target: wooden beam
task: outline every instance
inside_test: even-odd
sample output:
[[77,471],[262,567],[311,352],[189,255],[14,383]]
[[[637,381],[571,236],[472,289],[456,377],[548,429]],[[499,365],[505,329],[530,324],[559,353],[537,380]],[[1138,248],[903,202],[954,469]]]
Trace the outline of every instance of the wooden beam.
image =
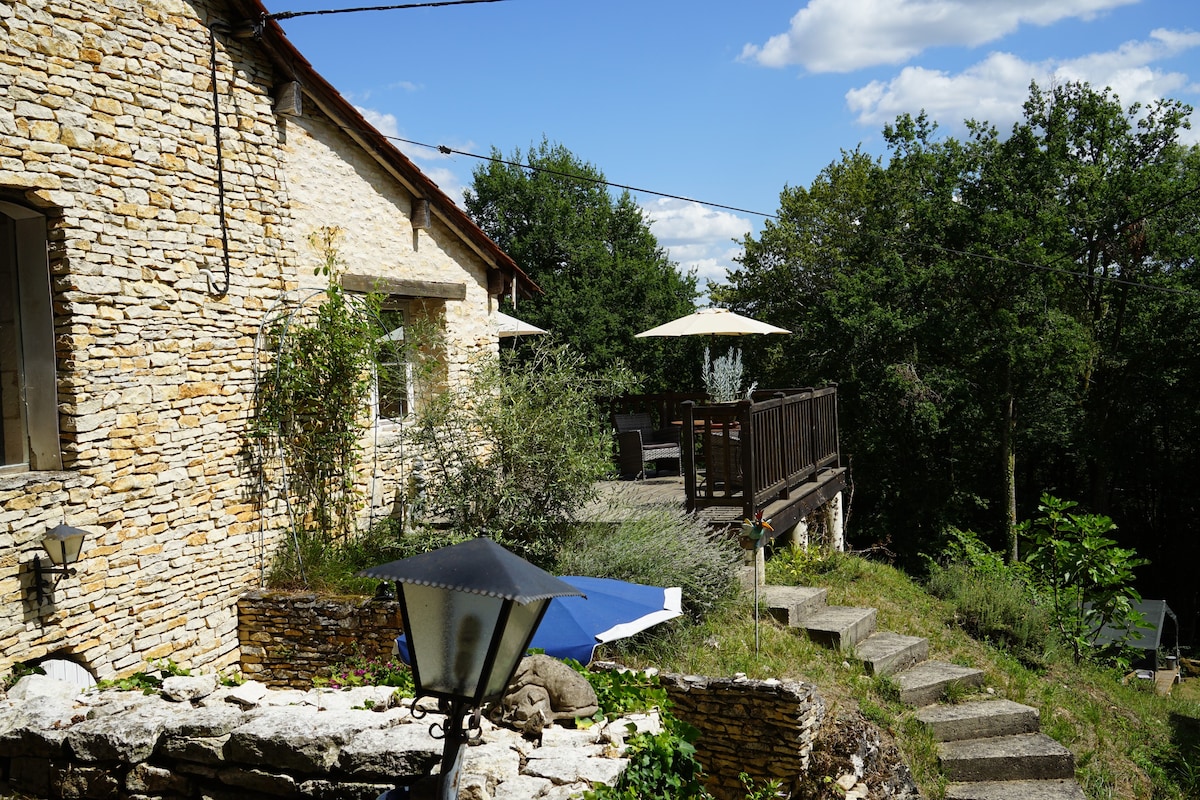
[[387,278],[379,276],[347,273],[342,276],[341,281],[342,286],[345,290],[365,293],[374,292],[392,296],[416,298],[431,298],[451,300],[466,300],[466,284],[461,282],[444,282]]

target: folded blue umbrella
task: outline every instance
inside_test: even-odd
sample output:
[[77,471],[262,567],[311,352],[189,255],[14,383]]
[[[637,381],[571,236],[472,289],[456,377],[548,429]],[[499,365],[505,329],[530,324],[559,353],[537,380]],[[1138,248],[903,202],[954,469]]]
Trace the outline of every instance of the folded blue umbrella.
[[[586,597],[571,596],[552,598],[529,647],[560,659],[571,658],[584,664],[590,663],[595,649],[599,644],[628,636],[682,614],[681,591],[679,587],[661,588],[612,579],[577,576],[564,576],[560,579],[585,593]],[[396,651],[405,663],[411,663],[406,637],[402,634],[396,641]]]

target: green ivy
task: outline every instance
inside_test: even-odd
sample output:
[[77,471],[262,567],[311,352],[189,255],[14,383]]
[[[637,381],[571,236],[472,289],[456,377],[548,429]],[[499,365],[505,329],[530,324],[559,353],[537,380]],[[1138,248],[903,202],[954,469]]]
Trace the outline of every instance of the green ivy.
[[597,785],[582,795],[586,800],[706,800],[711,797],[702,784],[703,770],[696,757],[693,743],[700,733],[695,728],[665,712],[660,712],[664,730],[656,734],[646,732],[636,733],[627,739],[624,757],[629,760],[628,767],[616,786]]
[[656,708],[665,709],[668,704],[666,690],[660,685],[657,676],[634,670],[589,670],[579,662],[572,659],[566,659],[566,663],[586,678],[596,693],[599,709],[595,719],[614,719],[628,714],[648,712]]
[[567,663],[587,678],[597,695],[598,711],[594,719],[614,719],[632,713],[647,712],[657,708],[662,725],[660,733],[638,732],[632,723],[627,726],[632,735],[626,740],[625,758],[629,759],[628,768],[616,786],[598,784],[582,795],[587,800],[705,800],[712,797],[701,784],[705,773],[695,756],[694,742],[699,735],[698,730],[670,713],[668,696],[656,675],[632,670],[588,670],[578,662],[568,659]]

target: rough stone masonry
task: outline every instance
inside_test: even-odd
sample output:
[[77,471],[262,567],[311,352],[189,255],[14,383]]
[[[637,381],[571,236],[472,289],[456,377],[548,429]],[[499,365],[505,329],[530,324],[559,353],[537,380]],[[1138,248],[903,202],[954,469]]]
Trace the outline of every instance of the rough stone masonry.
[[[33,674],[20,680],[0,705],[0,766],[8,777],[8,789],[28,796],[57,799],[272,800],[276,798],[318,798],[322,800],[374,800],[383,792],[430,775],[441,758],[442,742],[430,734],[430,723],[443,720],[437,713],[415,714],[410,701],[394,702],[391,687],[273,691],[253,681],[237,687],[218,687],[215,675],[165,678],[161,692],[147,695],[139,691],[79,691],[75,686]],[[614,784],[628,764],[621,756],[630,725],[639,730],[658,731],[657,715],[639,715],[580,730],[549,725],[536,741],[483,720],[482,741],[465,753],[460,796],[464,800],[565,800],[598,783]]]

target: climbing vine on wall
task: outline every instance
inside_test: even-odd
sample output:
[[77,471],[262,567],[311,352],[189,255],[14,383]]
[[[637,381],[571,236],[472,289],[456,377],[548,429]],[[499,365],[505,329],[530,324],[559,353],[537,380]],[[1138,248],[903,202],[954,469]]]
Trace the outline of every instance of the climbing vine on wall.
[[403,346],[383,339],[379,321],[380,297],[345,293],[338,280],[345,267],[337,248],[340,229],[327,227],[312,233],[310,244],[322,258],[316,272],[327,279],[326,288],[304,301],[288,304],[266,327],[250,436],[259,446],[258,468],[279,485],[288,507],[293,548],[281,548],[275,568],[304,577],[304,554],[348,539],[356,528],[356,514],[364,503],[356,476],[362,459],[364,432],[371,419],[372,389],[382,362],[401,360],[380,357],[380,346]]

